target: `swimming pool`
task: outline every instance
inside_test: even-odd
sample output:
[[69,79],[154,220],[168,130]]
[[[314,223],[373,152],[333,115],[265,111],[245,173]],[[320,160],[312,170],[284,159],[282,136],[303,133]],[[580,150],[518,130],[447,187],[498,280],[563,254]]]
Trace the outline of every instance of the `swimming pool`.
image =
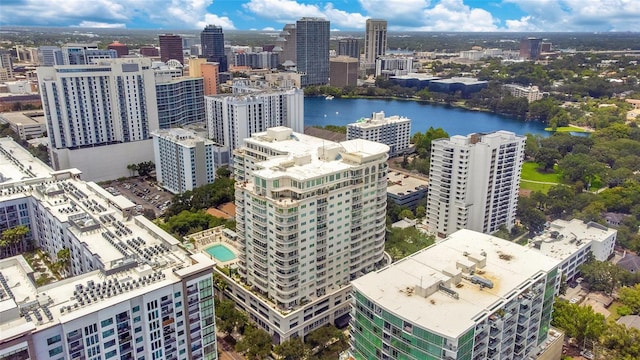
[[214,258],[222,262],[230,261],[236,258],[236,255],[229,249],[225,245],[221,244],[217,244],[207,248],[205,251]]

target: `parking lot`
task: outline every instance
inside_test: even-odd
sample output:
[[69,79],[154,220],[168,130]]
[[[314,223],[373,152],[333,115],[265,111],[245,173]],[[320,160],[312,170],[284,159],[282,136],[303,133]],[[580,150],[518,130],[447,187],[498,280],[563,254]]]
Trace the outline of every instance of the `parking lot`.
[[169,205],[174,195],[164,190],[152,182],[141,178],[130,178],[122,181],[113,181],[102,185],[107,191],[114,195],[122,195],[135,203],[137,212],[141,214],[146,210],[151,210],[155,212],[156,217],[161,216]]

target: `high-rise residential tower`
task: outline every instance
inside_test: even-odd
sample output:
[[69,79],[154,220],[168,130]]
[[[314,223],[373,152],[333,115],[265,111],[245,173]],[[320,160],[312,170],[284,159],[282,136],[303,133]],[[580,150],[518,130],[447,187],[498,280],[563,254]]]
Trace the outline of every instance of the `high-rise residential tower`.
[[354,38],[346,38],[338,40],[337,53],[338,56],[347,56],[358,59],[360,58],[360,44],[358,39]]
[[510,230],[515,223],[517,203],[521,171],[524,160],[524,149],[526,138],[507,131],[498,131],[490,134],[474,134],[434,140],[432,144],[427,203],[427,221],[429,231],[442,238],[460,229],[468,229],[485,233],[493,233],[503,226]]
[[366,23],[364,51],[365,60],[365,66],[370,69],[375,68],[376,58],[386,54],[387,46],[387,21],[380,19],[367,19]]
[[153,160],[150,131],[159,128],[154,72],[151,68],[151,60],[144,58],[137,59],[111,59],[88,65],[66,65],[37,68],[40,89],[44,113],[46,118],[52,165],[57,170],[75,167],[82,170],[84,178],[88,180],[106,180],[128,175],[127,164]]
[[224,35],[222,27],[213,25],[207,25],[201,33],[201,56],[211,62],[215,62],[219,63],[219,72],[226,72],[228,69],[228,64],[227,57],[225,53],[224,39]]
[[160,53],[161,61],[166,63],[169,60],[173,59],[178,61],[182,64],[184,64],[184,58],[182,41],[182,37],[178,35],[170,34],[166,34],[162,35],[159,35],[159,41]]
[[297,71],[304,74],[302,80],[303,86],[312,85],[324,85],[329,83],[329,51],[330,29],[330,22],[323,18],[316,18],[304,17],[296,22],[296,59]]
[[350,331],[351,352],[355,359],[499,359],[520,360],[536,358],[545,349],[554,333],[549,331],[556,284],[560,282],[559,261],[509,241],[468,230],[459,230],[444,240],[383,269],[366,275],[353,281],[352,312]]
[[118,54],[116,50],[110,49],[99,49],[97,43],[70,43],[63,46],[61,50],[63,59],[64,65],[79,65],[90,64],[101,59],[117,58]]
[[384,112],[372,113],[371,118],[362,118],[354,123],[347,124],[347,140],[355,139],[359,138],[382,143],[390,147],[389,157],[392,157],[404,154],[409,147],[411,134],[411,119],[397,115],[386,117]]
[[286,62],[294,63],[297,61],[296,42],[296,24],[286,24],[276,40],[276,47],[273,51],[276,52],[276,48],[279,56],[279,60],[280,64],[284,64]]
[[205,108],[209,138],[221,145],[226,146],[232,151],[242,145],[243,139],[251,137],[255,133],[266,131],[269,127],[286,126],[297,132],[304,132],[304,92],[298,88],[283,90],[264,88],[252,88],[241,85],[234,85],[234,94],[225,94],[205,97]]
[[249,312],[251,319],[281,341],[294,337],[302,337],[316,328],[348,316],[349,303],[346,296],[349,291],[349,282],[376,268],[384,260],[384,252],[388,146],[360,139],[336,143],[294,132],[290,128],[276,127],[245,139],[243,146],[234,152],[234,171],[236,182],[236,228],[240,250],[239,273],[245,286],[231,281],[229,296],[240,306]]

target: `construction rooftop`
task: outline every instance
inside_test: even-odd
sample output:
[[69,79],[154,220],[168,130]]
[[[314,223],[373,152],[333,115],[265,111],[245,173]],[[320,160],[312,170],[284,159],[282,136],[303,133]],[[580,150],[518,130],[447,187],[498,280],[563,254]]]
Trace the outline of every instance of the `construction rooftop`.
[[[381,307],[401,318],[428,330],[450,338],[457,338],[476,325],[476,322],[502,306],[521,289],[532,283],[534,278],[554,269],[559,264],[558,260],[545,256],[534,250],[493,236],[468,230],[459,230],[440,242],[376,272],[372,272],[352,282],[352,287]],[[474,271],[472,276],[469,270]]]

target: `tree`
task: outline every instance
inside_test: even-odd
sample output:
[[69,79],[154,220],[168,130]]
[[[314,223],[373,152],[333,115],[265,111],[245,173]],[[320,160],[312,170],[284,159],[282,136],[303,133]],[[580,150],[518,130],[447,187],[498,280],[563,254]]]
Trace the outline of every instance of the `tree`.
[[621,272],[621,269],[609,262],[604,262],[595,260],[591,260],[583,264],[579,267],[579,271],[582,273],[584,279],[588,284],[590,289],[594,291],[603,291],[610,295],[618,284]]
[[419,205],[418,207],[417,205],[415,212],[416,218],[424,218],[426,215],[426,211],[425,206]]
[[143,177],[147,177],[149,176],[151,172],[155,170],[155,164],[151,161],[146,161],[138,164],[137,165],[137,170],[139,175]]
[[517,211],[517,215],[520,220],[521,224],[527,228],[530,233],[537,233],[543,230],[546,222],[546,218],[543,212],[539,208],[538,210],[536,202],[533,198],[521,197],[518,200]]
[[215,301],[215,312],[218,319],[217,325],[217,329],[230,336],[235,331],[245,327],[248,320],[246,314],[236,308],[234,302],[230,300]]
[[66,248],[64,248],[57,252],[57,261],[55,264],[59,271],[61,270],[66,271],[68,270],[71,263],[71,256],[70,249]]
[[555,300],[552,321],[552,325],[556,326],[564,330],[568,337],[576,338],[578,344],[584,344],[586,340],[593,341],[597,340],[604,332],[606,328],[606,323],[603,314],[595,313],[590,306],[580,306],[576,304],[571,304],[567,301],[563,300]]
[[347,343],[347,339],[343,332],[332,325],[327,325],[313,331],[306,336],[305,342],[311,347],[314,354],[313,358],[328,358],[327,353],[335,353],[335,356],[331,356],[334,360],[342,349],[344,349]]
[[398,216],[402,219],[406,218],[409,219],[414,219],[415,217],[412,211],[408,209],[405,209],[401,211]]
[[131,174],[133,177],[138,170],[138,165],[136,164],[128,164],[127,167]]
[[534,158],[537,163],[542,166],[544,171],[552,170],[557,160],[561,158],[561,156],[558,150],[551,148],[541,147],[535,154]]
[[17,255],[25,251],[27,247],[25,240],[26,236],[29,232],[29,228],[24,225],[19,225],[12,228],[7,229],[2,232],[2,236],[0,238],[0,258],[9,257]]
[[249,359],[264,359],[271,353],[272,345],[272,340],[270,335],[265,331],[256,327],[257,326],[251,324],[245,328],[244,337],[235,346],[236,351],[245,353],[245,356]]
[[301,338],[296,337],[288,340],[274,347],[274,352],[278,355],[285,360],[293,360],[304,359],[309,354],[310,350],[309,346],[303,342]]
[[630,308],[632,314],[640,314],[640,284],[636,284],[635,286],[631,287],[625,287],[621,288],[618,292],[620,301],[625,305]]
[[216,169],[216,177],[219,178],[229,178],[231,175],[232,174],[229,168],[227,167],[218,167],[220,168]]
[[601,345],[611,352],[607,354],[606,358],[615,359],[636,359],[640,358],[640,330],[612,322],[608,324],[608,326],[601,338]]

